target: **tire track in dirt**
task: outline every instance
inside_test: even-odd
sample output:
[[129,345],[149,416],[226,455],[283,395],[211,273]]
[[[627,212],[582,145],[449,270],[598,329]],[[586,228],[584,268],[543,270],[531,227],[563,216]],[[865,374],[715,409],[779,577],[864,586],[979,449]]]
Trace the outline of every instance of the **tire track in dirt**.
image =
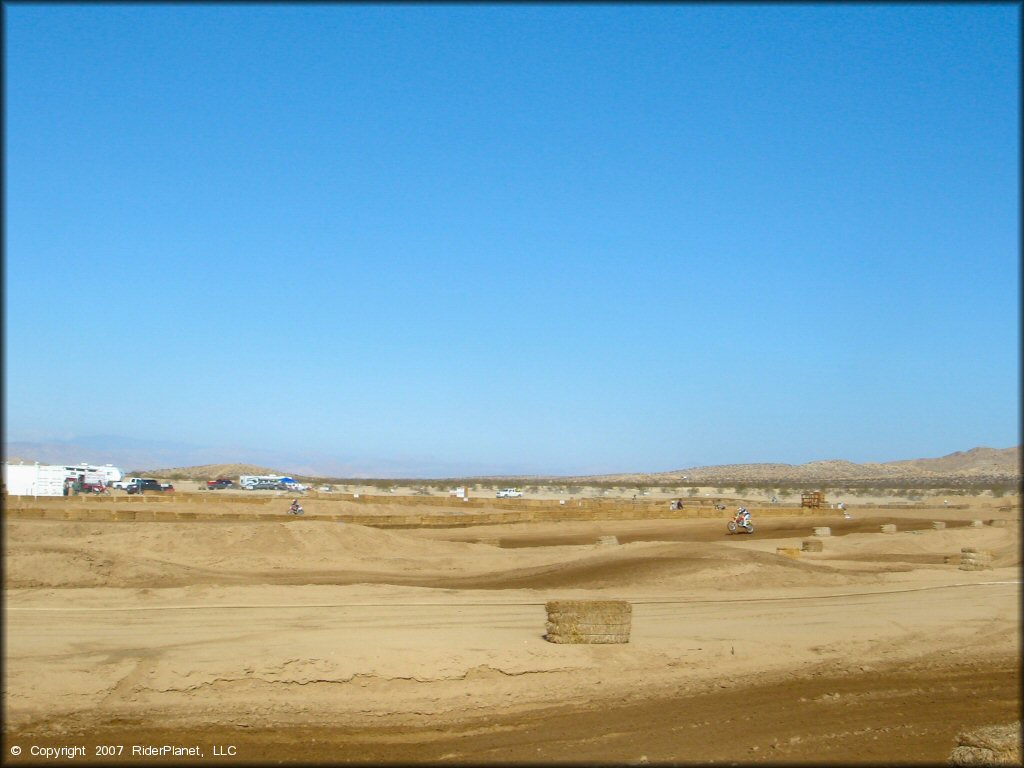
[[1018,659],[1003,657],[976,659],[966,656],[957,660],[930,658],[892,668],[881,667],[850,674],[809,674],[766,684],[722,688],[715,685],[699,690],[652,698],[638,690],[635,700],[598,700],[561,704],[517,714],[493,712],[450,726],[410,721],[372,728],[312,724],[299,726],[270,722],[241,729],[228,723],[170,727],[157,715],[102,722],[43,722],[5,734],[5,743],[60,747],[71,739],[88,747],[83,762],[96,762],[93,745],[114,743],[157,744],[200,744],[209,755],[211,745],[235,745],[236,756],[219,758],[220,762],[435,764],[449,762],[477,764],[552,763],[704,763],[708,762],[838,764],[945,763],[961,729],[1019,720],[1021,675]]

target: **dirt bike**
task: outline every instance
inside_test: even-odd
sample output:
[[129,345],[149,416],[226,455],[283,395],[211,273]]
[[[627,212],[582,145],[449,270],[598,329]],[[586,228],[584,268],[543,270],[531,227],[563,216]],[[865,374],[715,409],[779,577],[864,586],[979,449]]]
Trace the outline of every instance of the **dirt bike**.
[[288,513],[292,515],[301,515],[305,513],[303,509],[300,505],[294,504],[289,508]]
[[748,516],[738,515],[728,521],[728,529],[730,533],[735,533],[739,532],[752,534],[754,531],[754,525]]

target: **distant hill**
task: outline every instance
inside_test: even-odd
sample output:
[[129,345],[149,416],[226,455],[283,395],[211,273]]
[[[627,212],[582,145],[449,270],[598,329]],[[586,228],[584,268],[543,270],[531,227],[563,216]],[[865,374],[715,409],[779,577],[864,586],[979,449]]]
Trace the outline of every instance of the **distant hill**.
[[[1021,481],[1021,450],[1019,446],[1002,449],[979,447],[940,457],[860,464],[840,459],[815,461],[797,465],[780,463],[734,464],[696,467],[657,473],[629,473],[592,476],[534,476],[535,480],[585,482],[665,484],[673,482],[710,485],[736,484],[869,482],[904,483],[919,481],[934,485],[944,482],[955,484],[986,482],[1011,483]],[[311,480],[310,470],[290,471],[243,463],[215,463],[156,469],[133,469],[127,474],[164,478],[210,479],[222,476],[234,478],[244,474],[263,475],[287,475]],[[5,460],[16,463],[22,459],[13,456]],[[502,480],[501,475],[479,479]]]
[[125,474],[131,475],[167,478],[174,476],[179,477],[201,479],[214,479],[220,477],[236,478],[242,475],[282,475],[287,476],[291,473],[249,464],[237,464],[225,463],[223,464],[212,464],[187,467],[137,470],[133,470]]
[[825,460],[796,465],[776,463],[737,464],[696,467],[659,473],[645,473],[601,476],[589,479],[605,482],[641,482],[660,483],[676,481],[680,482],[714,484],[741,482],[753,483],[818,482],[854,481],[905,482],[916,480],[936,482],[946,480],[951,482],[986,481],[1012,482],[1021,479],[1020,450],[1018,446],[1004,449],[981,447],[936,458],[906,460],[882,463],[856,463],[844,460]]
[[903,469],[913,469],[944,474],[952,473],[985,474],[1004,472],[1020,472],[1020,446],[1012,448],[998,449],[979,447],[963,452],[957,452],[938,458],[891,462],[887,466]]

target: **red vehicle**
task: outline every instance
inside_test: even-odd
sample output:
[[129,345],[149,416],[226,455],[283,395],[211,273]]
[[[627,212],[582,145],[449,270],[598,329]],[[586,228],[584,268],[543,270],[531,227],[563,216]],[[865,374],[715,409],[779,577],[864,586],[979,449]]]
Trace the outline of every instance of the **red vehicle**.
[[109,492],[107,488],[103,483],[91,482],[84,482],[80,484],[81,492],[86,493],[93,493],[100,494]]
[[219,479],[207,481],[206,486],[208,490],[224,489],[233,486],[234,482],[227,478],[217,478]]

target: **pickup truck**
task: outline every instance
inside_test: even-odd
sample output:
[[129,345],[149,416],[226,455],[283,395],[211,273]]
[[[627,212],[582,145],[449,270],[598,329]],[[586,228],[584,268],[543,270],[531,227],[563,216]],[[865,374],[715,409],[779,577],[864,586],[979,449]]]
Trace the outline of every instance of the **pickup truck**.
[[169,492],[174,492],[173,485],[160,483],[156,480],[152,479],[142,479],[130,483],[126,489],[128,494],[135,494],[146,491]]
[[496,498],[515,498],[523,496],[522,492],[514,488],[508,488],[497,491]]
[[224,489],[225,488],[231,487],[235,484],[231,479],[225,478],[217,478],[219,479],[207,481],[206,486],[208,490]]

